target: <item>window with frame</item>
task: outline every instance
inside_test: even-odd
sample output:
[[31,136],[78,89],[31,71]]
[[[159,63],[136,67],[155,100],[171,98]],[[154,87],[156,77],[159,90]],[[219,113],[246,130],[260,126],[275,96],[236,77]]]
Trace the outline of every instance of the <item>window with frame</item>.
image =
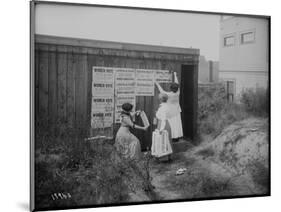
[[249,31],[247,32],[241,33],[240,37],[241,41],[241,44],[253,43],[255,40],[255,35],[254,31]]
[[232,34],[231,36],[228,36],[224,37],[224,46],[226,47],[230,46],[234,46],[235,44],[235,38]]

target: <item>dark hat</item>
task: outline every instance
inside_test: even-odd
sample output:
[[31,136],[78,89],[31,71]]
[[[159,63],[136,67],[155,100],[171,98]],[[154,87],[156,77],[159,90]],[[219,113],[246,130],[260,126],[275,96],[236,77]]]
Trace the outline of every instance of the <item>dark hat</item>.
[[179,84],[175,83],[172,83],[170,86],[170,90],[173,92],[177,92],[179,88]]
[[126,112],[130,112],[133,108],[133,105],[129,103],[124,103],[122,106],[122,110]]

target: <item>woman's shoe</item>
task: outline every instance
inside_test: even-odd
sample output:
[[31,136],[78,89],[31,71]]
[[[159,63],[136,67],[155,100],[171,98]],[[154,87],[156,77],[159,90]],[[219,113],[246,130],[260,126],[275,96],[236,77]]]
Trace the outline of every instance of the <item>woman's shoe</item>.
[[177,142],[181,139],[178,138],[174,138],[173,137],[172,142]]

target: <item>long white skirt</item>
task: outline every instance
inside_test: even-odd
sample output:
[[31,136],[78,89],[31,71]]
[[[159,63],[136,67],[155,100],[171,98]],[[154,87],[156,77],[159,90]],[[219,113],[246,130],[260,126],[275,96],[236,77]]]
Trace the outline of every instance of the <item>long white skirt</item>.
[[183,131],[182,124],[181,115],[179,112],[178,114],[168,119],[169,125],[170,123],[171,131],[171,137],[174,138],[179,138],[183,137]]

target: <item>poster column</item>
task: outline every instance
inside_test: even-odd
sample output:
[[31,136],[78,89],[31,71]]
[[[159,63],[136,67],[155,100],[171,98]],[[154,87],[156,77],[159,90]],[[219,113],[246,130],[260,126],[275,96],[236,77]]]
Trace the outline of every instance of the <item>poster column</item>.
[[135,83],[136,85],[135,78],[135,70],[133,69],[116,69],[115,72],[115,118],[114,123],[120,123],[120,116],[122,109],[122,104],[126,103],[130,103],[134,106],[133,110],[134,110],[136,105],[135,88]]
[[111,137],[113,136],[113,131],[114,95],[114,72],[112,68],[98,67],[93,67],[92,92],[92,96],[91,119],[91,127],[94,132],[95,136],[98,135],[103,135]]

